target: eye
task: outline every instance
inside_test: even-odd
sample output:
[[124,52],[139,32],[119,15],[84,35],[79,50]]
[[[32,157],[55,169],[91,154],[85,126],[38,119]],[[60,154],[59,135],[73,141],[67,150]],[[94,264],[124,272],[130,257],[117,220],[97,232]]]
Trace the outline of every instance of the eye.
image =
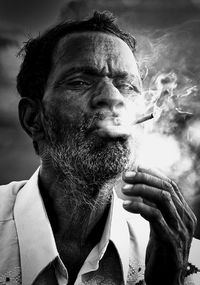
[[121,84],[118,86],[122,89],[127,90],[134,90],[133,86],[132,85],[127,83],[122,83],[124,84]]
[[78,89],[89,88],[91,86],[91,82],[85,80],[79,79],[75,79],[77,80],[72,80],[66,83],[67,86],[72,88],[73,89]]
[[124,83],[119,83],[115,85],[121,92],[126,93],[135,93],[133,92],[139,93],[139,92],[138,88],[134,85],[130,83],[126,82],[122,82]]
[[86,90],[91,87],[92,83],[91,80],[80,78],[76,78],[72,79],[65,79],[60,81],[55,84],[55,88],[62,88],[66,90],[75,90],[79,91]]

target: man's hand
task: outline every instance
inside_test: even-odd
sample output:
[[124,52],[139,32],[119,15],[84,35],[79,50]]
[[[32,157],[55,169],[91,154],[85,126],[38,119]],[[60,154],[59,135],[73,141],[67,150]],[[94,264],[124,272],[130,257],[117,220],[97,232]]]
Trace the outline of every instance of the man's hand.
[[122,189],[123,193],[128,196],[127,201],[124,202],[124,208],[128,211],[134,213],[138,213],[150,222],[150,237],[146,253],[146,259],[145,280],[147,285],[180,285],[184,284],[185,271],[187,266],[189,252],[192,238],[196,224],[196,217],[185,201],[176,184],[168,178],[157,171],[139,167],[136,172],[128,172],[124,174],[123,179],[127,184]]

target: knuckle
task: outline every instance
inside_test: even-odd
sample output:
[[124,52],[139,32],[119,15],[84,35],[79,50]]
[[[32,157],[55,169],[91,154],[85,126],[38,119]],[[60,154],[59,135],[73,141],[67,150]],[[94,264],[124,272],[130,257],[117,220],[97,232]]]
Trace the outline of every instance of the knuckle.
[[144,181],[145,181],[145,182],[149,180],[149,175],[145,173],[139,172],[137,172],[135,176],[135,180],[139,182]]
[[177,184],[172,180],[170,180],[170,183],[175,190],[178,191],[179,191],[179,188]]
[[172,195],[168,192],[163,190],[161,192],[161,199],[166,203],[170,203],[172,199],[171,196]]
[[186,220],[185,218],[184,224],[186,228],[186,231],[188,231],[188,233],[192,233],[193,234],[196,228],[197,223],[197,219],[193,212],[188,213],[188,211],[186,216],[185,214]]
[[162,183],[162,188],[171,192],[173,191],[173,187],[172,187],[171,183],[170,183],[167,181],[163,180]]
[[196,229],[197,224],[198,220],[197,222],[197,216],[196,218],[195,214],[193,214],[193,224]]
[[196,225],[198,221],[196,216],[194,212],[191,210],[191,218]]
[[196,216],[192,213],[191,217],[190,226],[191,231],[194,233],[195,230],[197,225],[197,220]]
[[150,175],[146,173],[142,173],[141,175],[142,175],[145,181],[149,181],[150,179],[150,177],[149,179]]
[[186,209],[186,211],[189,217],[189,220],[193,222],[191,223],[197,224],[197,218],[195,214],[192,209],[188,206]]
[[160,211],[161,210],[155,209],[153,211],[153,215],[152,215],[154,220],[161,221],[162,219],[162,215]]
[[187,244],[189,239],[190,239],[189,236],[189,235],[182,231],[180,231],[179,233],[178,231],[177,238],[178,244],[182,247]]
[[189,236],[187,228],[185,224],[183,223],[181,222],[183,221],[179,221],[177,224],[176,229],[174,231],[174,235],[179,242],[181,242],[186,243],[188,239]]
[[141,186],[141,191],[145,191],[146,189],[146,188],[145,184],[141,184],[140,188]]

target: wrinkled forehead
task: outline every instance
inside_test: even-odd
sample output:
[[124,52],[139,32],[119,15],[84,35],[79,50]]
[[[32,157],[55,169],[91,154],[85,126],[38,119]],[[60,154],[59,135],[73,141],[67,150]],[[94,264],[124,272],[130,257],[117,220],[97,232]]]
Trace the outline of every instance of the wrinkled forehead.
[[81,66],[87,65],[95,67],[100,70],[104,69],[105,70],[119,69],[122,71],[133,73],[138,73],[137,63],[133,54],[131,50],[127,44],[122,40],[116,36],[100,32],[84,32],[80,33],[75,33],[67,35],[60,40],[56,49],[54,53],[53,62],[53,69],[60,68],[67,65],[69,68],[78,66],[83,65]]

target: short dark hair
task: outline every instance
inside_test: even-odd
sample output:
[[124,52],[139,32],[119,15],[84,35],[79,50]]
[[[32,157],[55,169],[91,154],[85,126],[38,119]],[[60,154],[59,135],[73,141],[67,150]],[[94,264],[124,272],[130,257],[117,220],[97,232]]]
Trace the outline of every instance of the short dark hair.
[[58,43],[61,38],[68,34],[79,32],[85,32],[90,31],[101,32],[114,35],[122,39],[129,46],[133,53],[135,52],[135,48],[136,42],[134,37],[130,34],[121,30],[117,24],[115,23],[115,19],[110,12],[99,12],[95,11],[92,17],[81,21],[68,21],[62,22],[56,25],[37,37],[26,42],[19,54],[24,56],[19,73],[17,77],[17,89],[21,97],[28,97],[37,99],[41,100],[43,97],[47,82],[49,74],[51,70],[52,65],[53,53]]

